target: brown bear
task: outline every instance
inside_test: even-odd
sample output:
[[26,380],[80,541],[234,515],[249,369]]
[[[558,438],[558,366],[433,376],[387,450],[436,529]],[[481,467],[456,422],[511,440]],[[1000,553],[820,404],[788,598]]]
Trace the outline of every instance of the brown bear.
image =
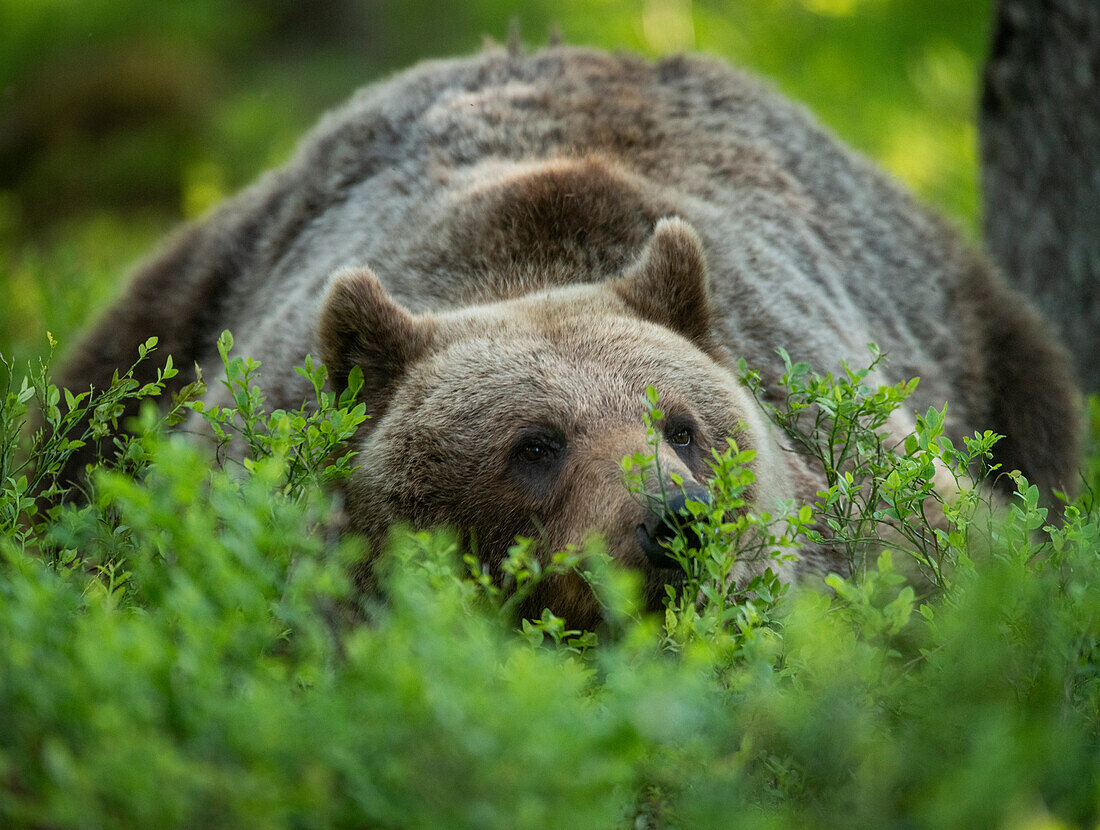
[[[1073,484],[1079,426],[1077,393],[1063,353],[1032,310],[956,232],[818,126],[806,112],[751,78],[714,60],[680,56],[654,62],[582,48],[553,47],[529,56],[497,48],[467,59],[431,62],[361,91],[348,105],[325,118],[293,160],[182,233],[139,270],[129,290],[78,349],[63,378],[70,387],[100,386],[154,333],[180,366],[196,362],[216,377],[215,337],[229,327],[241,351],[262,360],[262,382],[275,406],[299,406],[308,393],[293,369],[310,351],[323,357],[338,388],[355,365],[364,371],[363,399],[372,415],[356,440],[362,465],[346,487],[349,522],[378,548],[394,521],[455,526],[473,535],[481,558],[497,563],[517,535],[539,536],[545,553],[602,532],[612,556],[645,572],[646,596],[656,603],[670,574],[660,557],[661,518],[631,497],[622,480],[621,458],[645,447],[642,390],[652,384],[661,396],[664,467],[697,493],[708,477],[708,452],[731,437],[757,452],[751,503],[766,511],[782,499],[807,499],[819,485],[813,469],[785,447],[730,369],[743,356],[773,390],[782,368],[776,348],[829,371],[875,342],[891,357],[882,379],[922,378],[912,406],[948,403],[950,436],[989,428],[1004,434],[996,461],[1024,472],[1046,492]],[[594,599],[580,586],[562,578],[537,599],[582,625],[595,621]],[[798,569],[838,567],[819,552],[805,551]],[[745,562],[740,577],[763,566]]]

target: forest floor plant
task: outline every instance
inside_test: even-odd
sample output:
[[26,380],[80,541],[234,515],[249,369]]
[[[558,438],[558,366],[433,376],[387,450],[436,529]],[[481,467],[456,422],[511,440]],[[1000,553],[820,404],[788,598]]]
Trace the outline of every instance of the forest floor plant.
[[[637,579],[611,562],[597,544],[544,557],[534,540],[516,540],[499,582],[451,534],[399,532],[378,566],[382,597],[356,596],[348,571],[363,554],[356,539],[341,536],[337,484],[356,464],[345,442],[366,418],[356,385],[339,397],[325,390],[325,369],[309,359],[301,370],[315,392],[297,411],[267,411],[253,360],[230,356],[231,337],[219,340],[232,405],[206,407],[201,381],[156,407],[175,370],[169,360],[155,383],[140,385],[129,370],[94,394],[58,391],[41,363],[22,381],[8,364],[0,418],[0,821],[3,827],[730,827],[1096,828],[1100,815],[1100,521],[1088,490],[1053,523],[1033,487],[1015,472],[985,469],[995,434],[973,435],[956,448],[943,434],[944,410],[929,409],[899,442],[887,425],[916,382],[871,388],[871,366],[824,376],[788,359],[778,396],[766,397],[759,376],[742,366],[742,379],[795,450],[819,466],[825,486],[811,503],[757,515],[745,504],[752,454],[732,444],[714,456],[710,503],[690,502],[683,529],[703,544],[669,543],[686,576],[668,595],[663,617],[640,612]],[[521,621],[515,609],[543,578],[568,570],[586,577],[606,611],[599,632],[572,631],[552,613]],[[786,588],[770,572],[740,587],[730,581],[737,558],[784,559],[808,542],[834,550],[846,567],[821,587]],[[103,452],[83,502],[68,501],[56,475],[71,452],[93,440]],[[205,444],[168,430],[194,411],[215,438]],[[624,459],[624,476],[640,492],[656,452]],[[1014,494],[991,508],[986,474],[1012,476]],[[660,403],[651,389],[645,418],[655,443]],[[145,404],[126,434],[115,427],[131,402]],[[33,405],[42,411],[42,428],[28,429]],[[152,340],[137,359],[153,359]]]

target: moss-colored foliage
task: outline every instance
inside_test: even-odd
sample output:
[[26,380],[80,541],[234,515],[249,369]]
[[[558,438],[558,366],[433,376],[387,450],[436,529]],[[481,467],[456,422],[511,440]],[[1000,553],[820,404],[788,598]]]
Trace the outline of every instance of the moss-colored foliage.
[[[256,364],[230,355],[227,335],[221,339],[235,406],[202,413],[246,463],[217,467],[208,448],[162,430],[163,417],[150,408],[93,472],[89,505],[64,505],[56,489],[31,502],[19,477],[60,460],[71,447],[54,438],[67,418],[43,372],[9,390],[2,408],[5,536],[0,540],[0,825],[7,827],[837,827],[1095,827],[1100,815],[1100,521],[1083,503],[1066,506],[1066,523],[1054,528],[1026,480],[1006,505],[949,518],[932,578],[910,582],[906,563],[928,568],[932,509],[985,501],[982,491],[947,500],[927,485],[927,453],[955,469],[976,457],[945,445],[934,415],[921,420],[912,439],[893,449],[871,438],[909,386],[869,389],[862,369],[831,380],[793,364],[786,380],[788,405],[769,414],[804,439],[803,451],[826,467],[842,446],[855,447],[838,467],[894,482],[822,491],[813,505],[729,521],[751,476],[737,448],[716,455],[712,505],[692,504],[685,519],[707,543],[693,553],[672,542],[690,577],[661,617],[639,614],[634,580],[593,547],[547,560],[526,541],[514,547],[501,591],[447,534],[399,533],[377,568],[381,594],[354,594],[348,572],[364,551],[337,532],[341,510],[323,485],[347,475],[355,456],[340,441],[363,419],[362,406],[323,392],[324,368],[304,368],[319,392],[297,412],[267,412],[250,376]],[[807,537],[852,548],[855,576],[788,592],[765,575],[748,596],[725,590],[730,556],[783,556]],[[516,621],[511,591],[568,568],[583,574],[604,605],[607,624],[596,633],[567,632],[556,617]],[[107,428],[120,399],[156,395],[121,376],[113,389],[67,403],[94,411],[90,428]],[[33,398],[45,404],[45,431],[15,439]],[[808,425],[798,417],[826,401],[835,409]],[[898,495],[928,503],[923,511],[897,511]],[[867,544],[867,521],[894,530]],[[198,409],[192,388],[173,407]],[[659,418],[659,400],[649,395],[650,419]]]

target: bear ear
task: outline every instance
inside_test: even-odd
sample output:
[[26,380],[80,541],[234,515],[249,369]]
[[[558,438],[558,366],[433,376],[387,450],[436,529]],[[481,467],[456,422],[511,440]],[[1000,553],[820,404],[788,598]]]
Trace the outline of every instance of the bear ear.
[[425,352],[431,343],[434,326],[429,320],[415,316],[392,299],[369,268],[343,270],[335,275],[322,305],[318,329],[318,338],[320,354],[331,375],[333,387],[339,392],[345,388],[352,368],[358,366],[363,371],[364,383],[361,396],[368,404],[368,410],[375,414],[383,409],[394,384],[404,373],[409,365]]
[[705,259],[700,239],[692,227],[681,218],[666,218],[658,222],[653,234],[638,260],[623,275],[608,283],[612,290],[641,318],[663,325],[703,347],[712,345],[713,336],[711,331],[712,315],[707,289]]

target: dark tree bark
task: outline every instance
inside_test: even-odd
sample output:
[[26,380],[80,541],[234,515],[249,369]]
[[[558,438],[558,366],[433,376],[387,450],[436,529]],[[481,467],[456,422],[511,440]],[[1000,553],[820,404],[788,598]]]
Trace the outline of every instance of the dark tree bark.
[[1013,284],[1036,301],[1056,326],[1075,359],[1080,380],[1087,390],[1100,391],[1100,0],[1000,0],[997,7],[991,52],[985,71],[980,118],[985,237],[990,251]]

